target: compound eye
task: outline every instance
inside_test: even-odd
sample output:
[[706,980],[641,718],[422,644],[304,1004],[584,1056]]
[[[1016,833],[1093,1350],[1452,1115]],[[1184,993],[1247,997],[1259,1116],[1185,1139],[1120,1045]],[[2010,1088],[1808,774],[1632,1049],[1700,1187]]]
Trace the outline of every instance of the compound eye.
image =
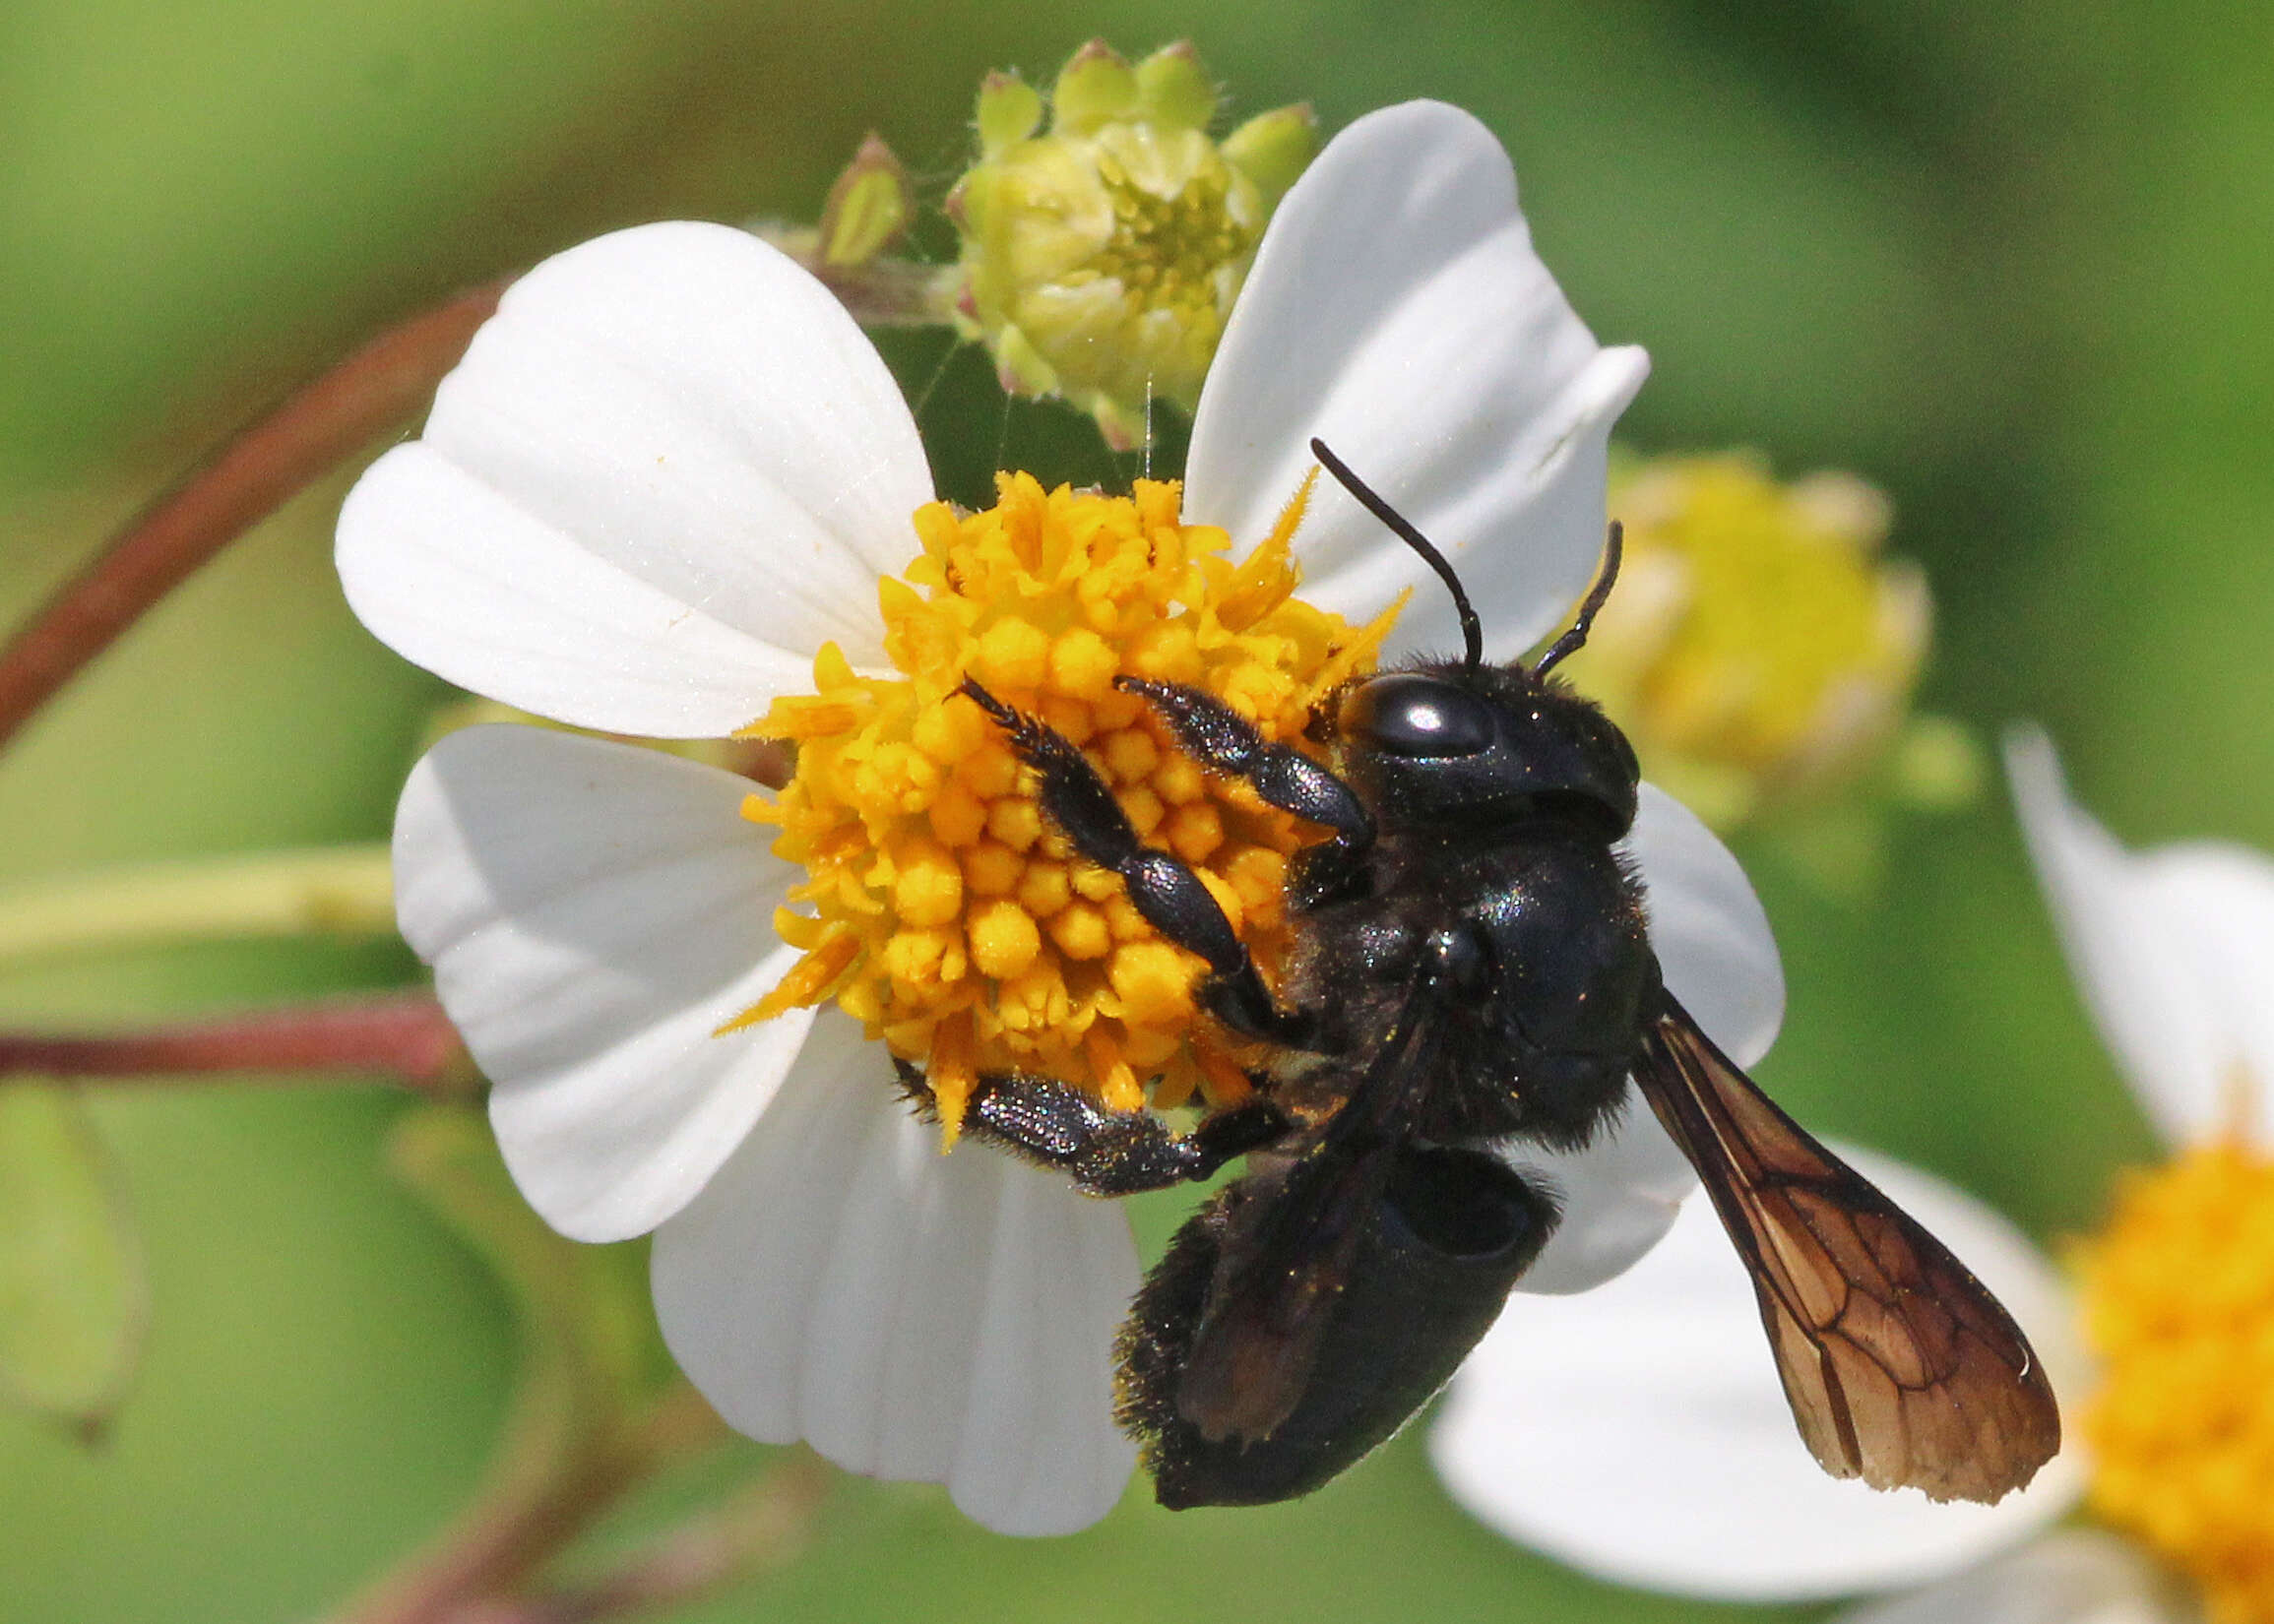
[[1362,685],[1342,710],[1342,726],[1347,736],[1385,752],[1408,757],[1450,757],[1476,754],[1491,747],[1496,733],[1491,706],[1474,692],[1419,671],[1382,675]]

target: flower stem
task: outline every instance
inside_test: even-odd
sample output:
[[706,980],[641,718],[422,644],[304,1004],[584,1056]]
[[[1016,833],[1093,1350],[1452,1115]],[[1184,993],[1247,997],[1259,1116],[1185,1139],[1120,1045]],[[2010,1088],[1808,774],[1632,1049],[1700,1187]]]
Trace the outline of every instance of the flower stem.
[[953,300],[961,280],[958,268],[881,256],[853,266],[829,264],[821,253],[819,231],[815,228],[766,220],[749,226],[752,233],[796,261],[825,285],[862,326],[903,327],[949,325],[954,321]]
[[572,1405],[565,1374],[543,1376],[523,1387],[489,1484],[454,1527],[347,1607],[330,1616],[326,1624],[442,1624],[469,1618],[519,1618],[511,1603],[499,1604],[622,1495],[666,1466],[691,1458],[726,1438],[726,1427],[689,1384],[680,1381],[658,1400],[639,1425],[620,1439],[599,1447],[579,1446],[577,1429],[564,1413]]
[[32,881],[0,890],[0,965],[62,953],[221,937],[391,933],[395,926],[389,855],[384,845],[371,844],[181,859]]
[[472,289],[384,332],[253,423],[169,492],[139,514],[0,651],[0,745],[12,735],[75,674],[197,568],[301,489],[413,411],[463,354],[476,328],[493,312],[509,278]]
[[0,1032],[0,1079],[25,1074],[53,1078],[130,1079],[144,1084],[182,1074],[224,1072],[301,1074],[312,1072],[384,1076],[429,1095],[454,1096],[470,1093],[478,1085],[455,1029],[432,998],[423,994],[394,994],[319,1003],[212,1020],[172,1023],[117,1033],[54,1035]]
[[810,1453],[801,1453],[726,1501],[680,1523],[591,1583],[505,1601],[484,1602],[450,1615],[451,1624],[591,1624],[689,1604],[726,1588],[786,1567],[808,1546],[832,1477],[825,1466]]

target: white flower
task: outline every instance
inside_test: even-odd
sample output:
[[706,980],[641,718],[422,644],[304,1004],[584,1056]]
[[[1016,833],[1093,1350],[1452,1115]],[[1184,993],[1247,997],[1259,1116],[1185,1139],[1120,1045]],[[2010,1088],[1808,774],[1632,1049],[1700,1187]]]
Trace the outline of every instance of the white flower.
[[[2042,1532],[2079,1501],[2093,1469],[2074,1436],[2029,1488],[1993,1506],[1934,1505],[1913,1490],[1882,1494],[1821,1474],[1800,1443],[1778,1386],[1748,1281],[1706,1203],[1689,1202],[1663,1244],[1625,1276],[1556,1316],[1517,1299],[1463,1369],[1431,1437],[1445,1483],[1474,1514],[1510,1536],[1611,1580],[1680,1593],[1731,1599],[1795,1600],[1919,1586],[1912,1593],[1855,1609],[1846,1624],[2145,1624],[2185,1618],[2146,1556],[2111,1532]],[[2238,1096],[2237,1078],[2274,1079],[2274,864],[2239,846],[2198,843],[2130,854],[2068,799],[2049,741],[2028,729],[2009,740],[2008,767],[2029,846],[2085,999],[2145,1109],[2177,1153],[2215,1140],[2247,1107],[2246,1136],[2261,1148],[2274,1141],[2265,1095]],[[1940,1180],[1869,1153],[1850,1153],[1863,1170],[1978,1273],[2027,1330],[2067,1405],[2095,1386],[2071,1292],[2054,1267],[2001,1218]]]
[[[664,754],[549,730],[488,726],[448,737],[413,772],[397,818],[400,921],[492,1085],[491,1116],[511,1170],[535,1208],[565,1234],[598,1242],[655,1230],[654,1290],[663,1333],[688,1373],[737,1429],[773,1442],[802,1438],[851,1470],[946,1483],[959,1507],[990,1528],[1033,1534],[1082,1528],[1113,1505],[1133,1455],[1110,1421],[1109,1343],[1139,1275],[1121,1214],[980,1145],[945,1155],[897,1094],[884,1052],[840,1012],[796,1011],[719,1036],[797,961],[769,923],[797,875],[739,813],[749,782]],[[570,724],[669,738],[725,735],[810,684],[816,650],[834,639],[856,665],[884,663],[877,582],[916,554],[910,515],[933,493],[916,425],[879,357],[823,288],[768,246],[720,225],[639,227],[576,247],[521,279],[439,394],[423,438],[384,457],[349,496],[337,559],[353,609],[393,649],[469,689]],[[1280,207],[1208,380],[1194,422],[1184,511],[1252,546],[1302,479],[1320,434],[1462,565],[1498,658],[1548,633],[1592,578],[1602,542],[1607,433],[1648,367],[1640,350],[1599,348],[1532,251],[1506,157],[1483,126],[1451,107],[1416,102],[1361,119],[1333,143]],[[1782,983],[1764,919],[1734,858],[1676,804],[1647,789],[1634,838],[1668,979],[1720,1043],[1747,1060],[1766,1049],[1782,1012]],[[1647,1110],[1586,1155],[1530,1156],[1566,1196],[1565,1222],[1528,1284],[1575,1291],[1618,1272],[1662,1233],[1691,1176]],[[1321,489],[1297,537],[1309,602],[1366,618],[1412,585],[1401,645],[1454,647],[1454,615],[1422,566],[1340,491]]]

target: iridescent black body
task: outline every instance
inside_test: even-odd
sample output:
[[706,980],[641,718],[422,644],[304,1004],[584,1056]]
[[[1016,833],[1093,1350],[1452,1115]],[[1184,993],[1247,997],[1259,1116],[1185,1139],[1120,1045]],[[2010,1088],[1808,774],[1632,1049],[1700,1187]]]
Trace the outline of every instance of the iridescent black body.
[[[1512,1142],[1582,1148],[1619,1113],[1632,1083],[1697,1172],[1749,1276],[1800,1438],[1829,1473],[1987,1503],[2026,1483],[2060,1445],[2059,1407],[2025,1336],[1962,1263],[1767,1099],[1663,986],[1636,878],[1618,851],[1638,813],[1638,767],[1625,739],[1601,712],[1548,677],[1580,645],[1616,577],[1620,534],[1612,525],[1603,572],[1570,627],[1532,667],[1485,665],[1480,622],[1443,555],[1314,439],[1327,470],[1446,581],[1462,622],[1467,657],[1379,675],[1353,686],[1314,721],[1326,761],[1269,742],[1213,697],[1193,689],[1124,679],[1204,768],[1242,779],[1266,801],[1333,832],[1292,865],[1286,900],[1296,942],[1276,999],[1206,886],[1175,855],[1144,846],[1097,772],[1068,741],[968,681],[964,687],[1035,771],[1042,807],[1083,858],[1113,870],[1148,922],[1207,963],[1198,1000],[1229,1029],[1276,1048],[1252,1099],[1178,1135],[1147,1112],[1112,1113],[1061,1081],[983,1077],[969,1099],[965,1131],[1067,1174],[1081,1189],[1105,1197],[1205,1179],[1241,1155],[1247,1166],[1185,1225],[1140,1290],[1119,1339],[1120,1412],[1169,1507],[1281,1501],[1319,1486],[1392,1434],[1452,1375],[1555,1227],[1556,1198],[1495,1153]],[[929,1102],[921,1074],[902,1066],[909,1093]]]
[[1208,892],[1175,856],[1141,844],[1104,783],[1072,745],[972,683],[966,687],[1037,772],[1039,799],[1081,855],[1120,873],[1136,906],[1162,933],[1209,962],[1199,998],[1227,1027],[1279,1047],[1255,1100],[1179,1137],[1149,1114],[1108,1112],[1066,1084],[1025,1077],[984,1078],[969,1104],[966,1131],[1069,1173],[1087,1191],[1109,1196],[1205,1177],[1242,1153],[1248,1167],[1191,1218],[1139,1294],[1120,1341],[1122,1422],[1139,1440],[1165,1505],[1277,1501],[1314,1489],[1394,1432],[1444,1382],[1488,1325],[1554,1226],[1556,1204],[1490,1152],[1511,1136],[1566,1148],[1586,1144],[1618,1109],[1661,987],[1635,879],[1615,848],[1635,817],[1638,770],[1625,740],[1592,704],[1525,669],[1451,661],[1379,675],[1351,689],[1321,721],[1327,761],[1265,742],[1236,715],[1199,690],[1124,680],[1153,705],[1185,749],[1211,771],[1243,777],[1264,799],[1334,831],[1292,871],[1287,903],[1296,944],[1275,1000]]

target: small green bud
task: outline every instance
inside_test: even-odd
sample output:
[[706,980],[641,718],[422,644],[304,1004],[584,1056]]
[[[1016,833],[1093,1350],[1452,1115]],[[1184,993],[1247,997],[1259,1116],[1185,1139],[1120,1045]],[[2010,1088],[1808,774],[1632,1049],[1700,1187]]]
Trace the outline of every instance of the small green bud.
[[982,156],[991,157],[1030,137],[1040,128],[1045,107],[1041,93],[1024,83],[1015,72],[990,74],[982,84],[978,99],[976,123]]
[[1990,775],[1980,740],[1957,719],[1929,713],[1915,715],[1891,753],[1890,771],[1895,793],[1908,805],[1930,812],[1961,812],[1980,802]]
[[916,198],[907,170],[883,139],[871,132],[829,191],[818,229],[818,252],[822,264],[833,269],[851,269],[866,265],[897,243],[916,216]]
[[1205,131],[1218,110],[1219,92],[1188,41],[1179,41],[1156,52],[1135,68],[1137,97],[1144,116],[1162,127]]
[[0,1087],[0,1399],[68,1424],[90,1439],[99,1435],[138,1367],[149,1307],[141,1241],[110,1161],[76,1093],[59,1085],[20,1077]]
[[1317,149],[1315,122],[1305,107],[1284,108],[1249,121],[1220,146],[1206,132],[1219,107],[1216,89],[1189,44],[1170,45],[1133,66],[1102,43],[1092,42],[1067,62],[1048,97],[1049,128],[1042,130],[1043,98],[1012,74],[991,75],[979,92],[977,114],[980,157],[952,190],[946,209],[962,239],[957,325],[989,347],[1005,390],[1027,396],[1061,395],[1093,414],[1109,444],[1121,450],[1141,442],[1156,399],[1191,409],[1269,215]]
[[1232,131],[1220,146],[1225,157],[1253,181],[1267,210],[1273,209],[1318,152],[1316,118],[1308,104],[1297,104],[1271,110],[1250,119]]

